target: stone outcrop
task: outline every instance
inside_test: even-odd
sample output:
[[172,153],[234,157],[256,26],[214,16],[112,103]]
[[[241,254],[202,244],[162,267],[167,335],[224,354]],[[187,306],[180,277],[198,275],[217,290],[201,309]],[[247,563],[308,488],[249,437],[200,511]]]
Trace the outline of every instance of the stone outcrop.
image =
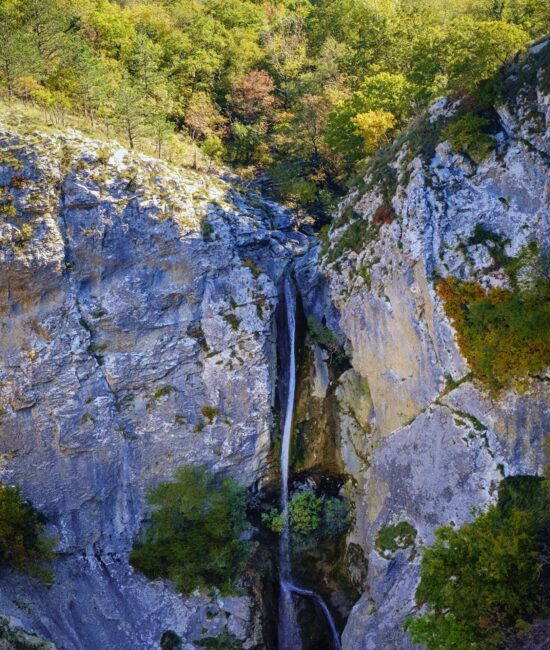
[[[351,611],[342,638],[344,650],[406,650],[413,647],[401,624],[414,609],[421,553],[440,524],[468,522],[472,509],[494,502],[502,476],[540,473],[544,461],[542,445],[550,419],[549,374],[532,377],[526,385],[494,395],[472,377],[434,284],[438,278],[474,279],[486,287],[508,287],[510,279],[494,258],[494,239],[475,235],[489,230],[514,258],[533,240],[546,256],[550,248],[548,165],[550,105],[547,82],[535,65],[549,54],[540,43],[505,82],[505,96],[493,116],[495,150],[478,163],[440,138],[429,154],[416,152],[414,135],[403,138],[383,173],[373,169],[344,201],[324,243],[315,245],[297,230],[289,212],[228,178],[172,169],[156,160],[128,153],[114,143],[104,146],[73,133],[52,135],[12,134],[0,125],[0,482],[15,483],[49,519],[48,530],[59,539],[53,587],[4,571],[0,585],[0,632],[44,648],[50,643],[21,630],[32,630],[64,650],[155,648],[165,630],[174,630],[191,650],[196,640],[230,634],[248,649],[265,647],[259,588],[237,597],[179,595],[164,581],[149,581],[129,567],[126,556],[148,515],[146,492],[186,463],[201,464],[254,488],[264,479],[271,447],[277,368],[276,312],[281,278],[293,266],[305,315],[332,333],[330,347],[340,345],[350,361],[334,361],[331,350],[311,333],[300,379],[297,420],[308,448],[298,460],[299,469],[346,473],[356,519],[342,560],[361,596]],[[375,546],[380,529],[405,521],[416,534],[413,545],[391,553]],[[458,109],[459,103],[441,99],[430,109],[425,134]],[[545,636],[546,622],[533,629],[534,646]],[[349,611],[341,595],[331,603],[334,610]],[[343,244],[351,226],[356,234],[352,248]]]
[[[540,45],[505,83],[507,99],[496,107],[495,151],[478,163],[441,140],[429,156],[415,155],[407,136],[388,165],[398,177],[389,203],[382,180],[367,174],[364,188],[355,190],[342,204],[324,247],[318,246],[296,264],[306,310],[345,338],[352,367],[341,376],[335,392],[338,401],[340,448],[348,473],[353,477],[356,526],[348,540],[361,546],[368,557],[369,567],[366,590],[350,615],[342,638],[345,650],[404,650],[412,646],[401,625],[413,611],[422,545],[431,544],[435,527],[452,522],[458,525],[471,519],[471,509],[495,502],[498,483],[505,475],[541,473],[544,460],[542,445],[550,420],[548,376],[533,377],[520,391],[510,389],[495,397],[481,384],[472,380],[435,287],[435,279],[449,276],[479,281],[484,287],[508,286],[509,278],[492,257],[491,241],[472,241],[480,225],[503,240],[507,257],[516,257],[529,242],[537,242],[540,255],[550,250],[549,123],[548,83],[540,68],[535,92],[531,81],[537,78],[537,57],[548,57]],[[386,556],[375,548],[377,533],[383,526],[406,521],[417,531],[414,547]],[[452,115],[459,105],[444,99],[433,106],[427,119],[434,125],[440,115]],[[342,251],[341,239],[349,228],[364,234],[364,245]]]
[[73,133],[53,135],[16,134],[2,130],[0,138],[0,481],[20,485],[23,494],[49,518],[49,532],[58,536],[61,558],[56,564],[56,583],[50,590],[18,576],[2,576],[0,610],[67,649],[153,648],[167,628],[188,640],[214,635],[225,627],[252,648],[262,642],[258,607],[247,598],[181,598],[160,582],[150,583],[130,570],[126,558],[146,515],[146,489],[170,478],[177,467],[190,463],[205,465],[213,471],[232,475],[248,487],[261,479],[270,445],[276,367],[274,314],[278,301],[277,283],[293,256],[304,251],[305,237],[294,231],[290,212],[218,176],[171,170],[161,162],[126,152],[113,142],[104,146]]

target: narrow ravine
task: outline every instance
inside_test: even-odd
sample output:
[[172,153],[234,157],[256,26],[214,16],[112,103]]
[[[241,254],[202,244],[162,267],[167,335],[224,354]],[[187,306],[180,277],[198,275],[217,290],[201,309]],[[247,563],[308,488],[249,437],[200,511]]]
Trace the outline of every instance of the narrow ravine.
[[288,488],[290,445],[291,440],[296,386],[296,362],[295,345],[296,323],[296,299],[294,286],[290,274],[285,278],[284,293],[289,341],[288,376],[288,387],[281,454],[281,504],[283,515],[283,528],[280,539],[279,558],[279,576],[280,588],[278,628],[278,650],[300,650],[302,646],[294,599],[295,595],[307,597],[314,599],[326,618],[332,633],[333,646],[335,650],[340,650],[341,646],[338,633],[330,611],[321,596],[310,590],[303,589],[294,584],[292,580],[290,545],[289,504],[289,492]]

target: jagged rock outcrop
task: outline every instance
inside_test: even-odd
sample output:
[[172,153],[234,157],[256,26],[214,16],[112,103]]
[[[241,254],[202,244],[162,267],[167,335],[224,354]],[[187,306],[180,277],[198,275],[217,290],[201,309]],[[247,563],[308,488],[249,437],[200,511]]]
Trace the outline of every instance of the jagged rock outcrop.
[[[550,422],[550,395],[547,375],[534,377],[519,391],[511,388],[494,397],[482,384],[471,379],[435,285],[435,279],[450,276],[478,280],[484,287],[507,286],[509,279],[491,255],[491,241],[473,237],[479,225],[499,236],[508,257],[516,257],[529,242],[536,241],[541,255],[548,255],[550,247],[549,108],[548,80],[539,59],[547,58],[548,45],[536,47],[505,82],[506,99],[497,106],[495,136],[498,147],[478,164],[443,140],[429,156],[416,155],[406,137],[382,176],[366,175],[365,188],[356,190],[343,203],[323,250],[319,247],[297,262],[297,277],[303,293],[305,309],[345,337],[352,367],[341,376],[337,390],[341,454],[355,483],[356,527],[349,540],[363,548],[370,562],[366,590],[349,617],[343,636],[344,650],[405,650],[412,645],[401,624],[414,610],[414,593],[418,582],[421,546],[432,543],[434,528],[453,521],[457,526],[471,518],[471,508],[494,502],[499,481],[506,475],[541,473],[543,461],[542,443]],[[379,529],[403,521],[416,529],[415,547],[387,555],[375,548]],[[432,107],[428,121],[433,125],[441,115],[451,116],[459,104],[444,99]],[[389,202],[386,182],[393,170],[397,177]]]
[[55,585],[49,589],[20,576],[2,575],[0,612],[17,617],[27,629],[36,630],[64,649],[155,648],[164,630],[172,629],[187,641],[215,635],[225,627],[252,648],[262,643],[259,607],[248,598],[182,598],[161,582],[151,583],[131,570],[126,558],[146,514],[145,491],[187,463],[201,463],[216,472],[231,474],[248,487],[261,479],[269,449],[276,364],[273,314],[278,302],[277,283],[294,254],[304,251],[305,237],[293,231],[291,213],[219,177],[172,171],[157,160],[130,154],[115,144],[101,145],[73,133],[61,135],[14,134],[3,129],[0,140],[0,481],[20,484],[23,494],[49,518],[49,530],[59,538]]

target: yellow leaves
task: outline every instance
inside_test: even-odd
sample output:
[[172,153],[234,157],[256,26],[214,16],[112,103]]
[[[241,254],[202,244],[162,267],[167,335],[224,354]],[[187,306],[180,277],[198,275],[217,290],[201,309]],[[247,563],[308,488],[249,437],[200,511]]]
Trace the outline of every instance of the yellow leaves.
[[388,135],[391,130],[395,128],[397,121],[395,117],[391,112],[379,109],[360,113],[351,119],[355,127],[355,134],[363,139],[365,153],[368,155],[372,154],[380,145],[389,140]]

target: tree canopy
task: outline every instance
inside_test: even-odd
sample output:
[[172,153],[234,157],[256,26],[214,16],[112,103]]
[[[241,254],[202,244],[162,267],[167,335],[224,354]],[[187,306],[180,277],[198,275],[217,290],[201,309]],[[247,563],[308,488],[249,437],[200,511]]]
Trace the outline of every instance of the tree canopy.
[[164,577],[171,579],[182,592],[189,593],[196,588],[216,586],[225,591],[229,590],[233,579],[237,576],[245,555],[246,546],[241,538],[246,526],[244,489],[231,479],[220,480],[202,467],[184,466],[177,470],[172,482],[162,483],[149,493],[149,503],[156,508],[152,513],[150,524],[130,555],[130,563],[150,578]]
[[185,134],[207,153],[245,170],[267,172],[280,196],[321,214],[332,206],[354,166],[406,125],[407,118],[436,97],[451,91],[471,91],[479,82],[491,78],[506,59],[549,29],[550,9],[546,0],[283,0],[0,0],[0,91],[8,102],[20,101],[40,105],[50,121],[63,125],[68,114],[80,114],[93,125],[103,124],[133,148],[148,138],[161,156],[169,143]]
[[532,476],[517,476],[505,479],[501,484],[498,503],[479,513],[473,521],[457,529],[445,525],[436,531],[435,542],[425,550],[421,565],[421,580],[416,593],[417,602],[427,608],[422,615],[408,622],[407,626],[414,642],[423,644],[430,650],[497,650],[507,647],[512,637],[523,632],[534,617],[542,613],[549,594],[548,550],[547,545],[550,534],[550,480]]

